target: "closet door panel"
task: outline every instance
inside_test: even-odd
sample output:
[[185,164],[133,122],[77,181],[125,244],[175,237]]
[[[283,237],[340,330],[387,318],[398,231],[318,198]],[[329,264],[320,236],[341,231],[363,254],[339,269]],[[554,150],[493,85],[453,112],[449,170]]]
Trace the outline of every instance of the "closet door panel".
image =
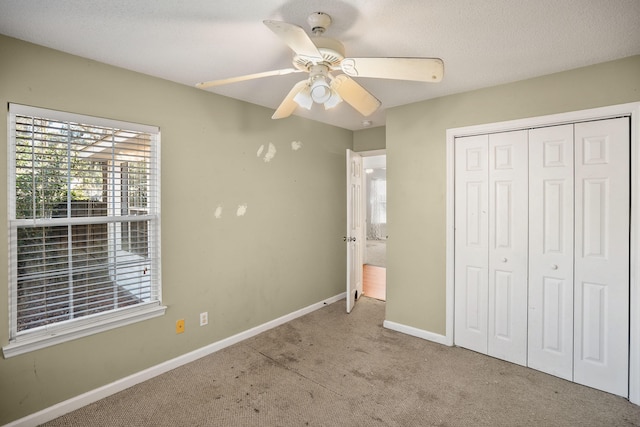
[[526,366],[527,349],[527,268],[528,166],[527,131],[522,130],[489,135],[489,245],[488,306],[488,355]]
[[528,366],[569,380],[573,379],[573,278],[574,212],[573,208],[574,188],[574,137],[573,124],[534,129],[529,132],[529,271]]
[[629,285],[629,214],[630,210],[629,161],[629,118],[619,118],[575,124],[576,193],[575,198],[575,302],[574,380],[579,383],[626,397],[628,393]]
[[488,136],[480,136],[457,138],[455,142],[455,253],[455,344],[478,352],[487,353],[487,311],[488,255]]

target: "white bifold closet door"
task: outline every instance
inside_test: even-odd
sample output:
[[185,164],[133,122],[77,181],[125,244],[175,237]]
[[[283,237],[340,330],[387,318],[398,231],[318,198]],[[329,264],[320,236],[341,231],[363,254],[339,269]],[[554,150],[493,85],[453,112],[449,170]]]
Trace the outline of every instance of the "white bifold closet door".
[[629,318],[629,283],[630,147],[629,118],[616,118],[512,132],[456,138],[455,149],[455,343],[460,346],[534,368],[578,383],[623,396],[628,396]]
[[530,130],[530,209],[528,366],[582,384],[623,396],[628,396],[629,282],[629,216],[630,212],[629,161],[629,123],[627,117]]
[[529,262],[529,307],[528,366],[568,380],[573,381],[574,282],[574,124],[532,129],[529,136],[529,166],[530,176],[529,197],[530,205]]
[[527,354],[527,313],[525,309],[527,300],[527,264],[528,190],[527,131],[516,131],[489,135],[489,242],[488,355],[526,366]]
[[516,131],[494,134],[460,138],[456,139],[456,218],[455,301],[456,311],[455,340],[458,345],[526,366],[527,314],[525,309],[527,298],[527,156],[527,131]]
[[455,312],[455,343],[466,348],[486,354],[488,347],[487,333],[488,329],[488,217],[488,135],[456,138],[455,145],[455,168],[456,172],[455,187],[455,290],[454,294]]
[[623,396],[628,396],[629,333],[629,264],[630,172],[630,134],[629,117],[575,124],[575,267],[574,278],[574,382]]

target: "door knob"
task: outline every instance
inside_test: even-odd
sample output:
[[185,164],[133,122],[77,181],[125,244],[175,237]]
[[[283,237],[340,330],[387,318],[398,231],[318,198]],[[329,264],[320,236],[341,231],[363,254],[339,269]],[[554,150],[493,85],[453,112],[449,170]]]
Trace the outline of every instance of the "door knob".
[[508,261],[506,257],[504,257],[503,259],[502,257],[502,262],[505,263]]
[[554,264],[551,266],[552,271],[553,270],[557,270],[558,269],[558,265]]

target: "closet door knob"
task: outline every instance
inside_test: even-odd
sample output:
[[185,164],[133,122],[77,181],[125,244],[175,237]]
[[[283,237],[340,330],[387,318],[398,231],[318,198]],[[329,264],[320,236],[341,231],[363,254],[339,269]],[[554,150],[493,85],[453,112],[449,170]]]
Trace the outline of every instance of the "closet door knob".
[[551,268],[552,270],[556,270],[558,269],[558,265],[554,264],[552,266],[551,264]]
[[503,259],[502,257],[502,262],[505,263],[508,261],[506,257],[504,257]]

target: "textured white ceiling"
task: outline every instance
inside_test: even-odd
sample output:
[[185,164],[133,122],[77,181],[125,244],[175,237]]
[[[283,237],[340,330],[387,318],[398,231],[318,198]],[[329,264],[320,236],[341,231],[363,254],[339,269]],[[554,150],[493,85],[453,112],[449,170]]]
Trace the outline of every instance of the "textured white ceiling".
[[[446,62],[444,80],[437,84],[361,78],[356,80],[382,101],[383,107],[369,118],[375,126],[384,125],[386,108],[427,99],[556,72],[633,55],[640,54],[640,0],[313,0],[258,0],[248,1],[194,0],[0,0],[0,33],[84,57],[191,86],[198,82],[291,67],[291,51],[261,22],[266,19],[282,20],[308,28],[306,18],[311,12],[321,11],[330,14],[334,21],[325,36],[339,39],[345,44],[347,56],[391,57],[395,56],[440,57]],[[213,92],[275,109],[294,84],[305,77],[301,73],[249,81],[208,89]],[[309,111],[298,108],[295,114],[348,129],[361,129],[363,118],[345,103],[328,112],[316,105]]]

